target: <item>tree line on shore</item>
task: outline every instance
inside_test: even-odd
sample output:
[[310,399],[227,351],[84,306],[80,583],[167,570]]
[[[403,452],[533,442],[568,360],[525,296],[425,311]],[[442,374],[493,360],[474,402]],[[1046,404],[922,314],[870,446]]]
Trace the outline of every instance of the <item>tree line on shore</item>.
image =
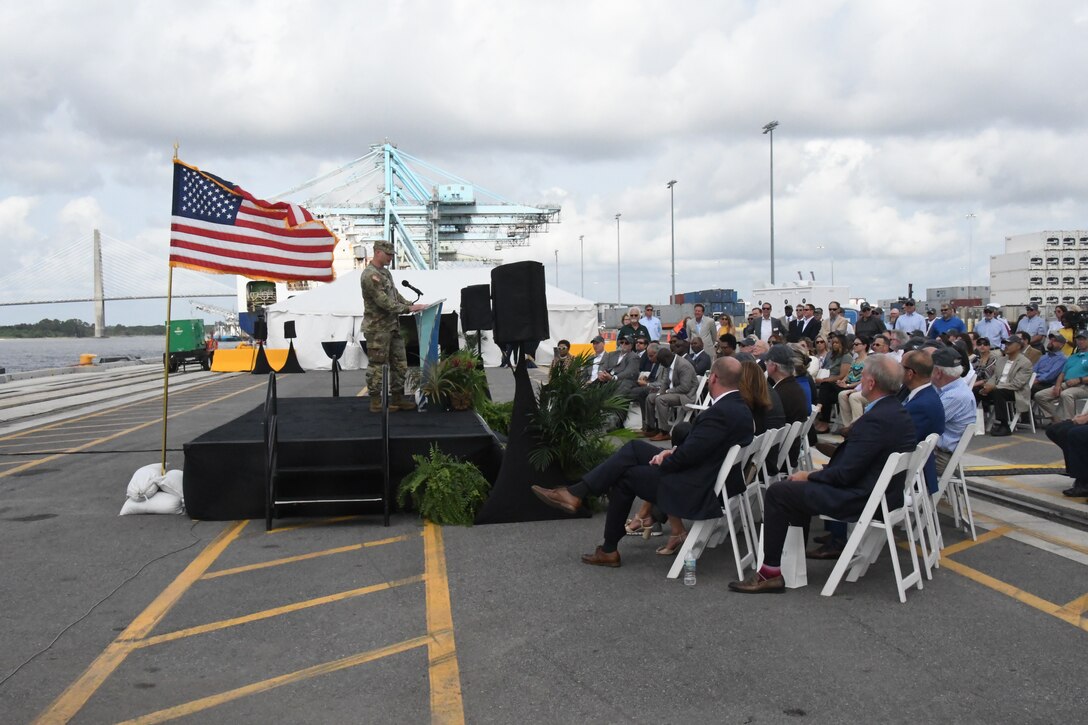
[[[52,338],[63,337],[86,338],[94,337],[94,325],[79,319],[62,320],[53,319],[43,319],[36,323],[24,323],[0,326],[0,338]],[[118,325],[107,325],[104,332],[105,336],[111,337],[134,336],[164,336],[166,326],[161,325],[138,325],[134,326]]]

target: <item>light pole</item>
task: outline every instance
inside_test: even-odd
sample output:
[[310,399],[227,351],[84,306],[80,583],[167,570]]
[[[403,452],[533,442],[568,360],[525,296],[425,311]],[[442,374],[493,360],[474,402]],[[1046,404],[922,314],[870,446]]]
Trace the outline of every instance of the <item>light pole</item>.
[[667,187],[670,191],[670,217],[671,239],[671,273],[670,304],[675,304],[675,233],[674,210],[674,187],[678,180],[672,180],[667,183]]
[[972,254],[973,232],[973,220],[977,217],[973,212],[965,215],[965,219],[967,220],[969,235],[968,250],[968,268],[967,272],[968,286],[967,292],[969,297],[972,277]]
[[775,281],[774,264],[774,198],[773,167],[773,131],[779,125],[777,121],[773,121],[766,124],[763,128],[763,134],[769,135],[770,145],[770,281],[773,286]]
[[559,278],[558,274],[559,272],[558,253],[558,249],[554,249],[555,261],[555,283],[556,287],[559,287]]
[[617,304],[622,304],[621,284],[620,261],[620,221],[621,213],[616,213],[615,217],[617,228]]
[[579,235],[580,249],[580,293],[584,298],[584,235]]

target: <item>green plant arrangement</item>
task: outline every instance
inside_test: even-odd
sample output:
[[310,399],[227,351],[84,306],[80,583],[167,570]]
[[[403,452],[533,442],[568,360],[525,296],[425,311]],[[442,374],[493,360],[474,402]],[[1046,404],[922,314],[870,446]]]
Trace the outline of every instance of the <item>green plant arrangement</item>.
[[410,500],[413,508],[423,517],[437,524],[472,526],[478,509],[486,500],[490,485],[475,465],[444,454],[436,445],[432,445],[428,456],[414,455],[416,469],[403,479],[398,489],[397,502],[402,507]]
[[491,430],[502,435],[508,435],[513,409],[513,401],[498,403],[485,399],[476,404],[475,409]]
[[432,404],[459,410],[467,410],[487,399],[487,384],[486,375],[482,363],[473,350],[462,349],[442,357],[434,364],[426,366],[422,378],[421,390]]
[[530,464],[539,471],[553,464],[558,464],[568,478],[574,480],[602,461],[612,452],[613,446],[606,435],[611,422],[626,413],[630,401],[616,393],[617,384],[613,381],[586,385],[584,379],[591,364],[591,357],[587,354],[573,358],[567,366],[554,368],[551,372],[549,381],[540,388],[537,399],[538,406],[529,429],[539,443],[529,456]]

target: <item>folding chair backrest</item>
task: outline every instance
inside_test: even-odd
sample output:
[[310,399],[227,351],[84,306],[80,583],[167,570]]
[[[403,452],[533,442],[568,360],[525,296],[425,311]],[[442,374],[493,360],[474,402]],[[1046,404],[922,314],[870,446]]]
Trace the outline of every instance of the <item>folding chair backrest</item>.
[[789,453],[794,444],[803,430],[805,424],[800,421],[795,421],[786,428],[786,432],[780,444],[777,459],[777,470],[781,472],[788,471]]
[[964,376],[964,381],[968,388],[971,388],[977,377],[977,372],[972,369]]
[[972,423],[965,428],[959,442],[951,455],[947,465],[940,477],[938,481],[938,488],[933,497],[934,502],[938,502],[945,492],[948,486],[950,481],[959,467],[960,462],[975,434],[977,424]]
[[[745,467],[746,472],[751,468],[757,473],[762,469],[768,454],[769,448],[777,437],[779,429],[771,429],[755,437],[749,447],[752,449]],[[757,476],[753,475],[750,477],[746,477],[746,483],[751,483],[749,482]]]
[[769,431],[753,437],[752,441],[746,446],[742,450],[737,463],[740,466],[746,486],[754,477],[754,473],[750,475],[749,470],[749,465],[758,457],[764,446],[767,438],[770,434]]
[[923,440],[919,442],[915,450],[911,455],[911,461],[908,469],[907,482],[906,484],[908,489],[911,487],[913,480],[921,474],[923,468],[933,451],[939,438],[938,433],[932,433]]
[[694,401],[698,403],[703,402],[703,394],[707,384],[708,376],[706,374],[698,376],[697,387],[694,396]]
[[731,469],[737,464],[743,451],[747,450],[748,447],[743,447],[738,444],[734,444],[729,450],[719,469],[714,488],[715,493],[719,495],[723,491],[725,482]]
[[897,474],[906,472],[910,466],[911,461],[914,451],[905,453],[892,453],[887,460],[864,508],[857,521],[859,526],[868,526],[876,511],[882,504],[886,492],[892,480]]

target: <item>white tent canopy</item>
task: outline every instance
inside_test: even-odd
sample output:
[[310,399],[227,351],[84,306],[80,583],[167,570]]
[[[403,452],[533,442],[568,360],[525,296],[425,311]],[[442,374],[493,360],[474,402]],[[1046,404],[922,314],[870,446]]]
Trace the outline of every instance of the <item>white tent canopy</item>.
[[[283,336],[285,322],[295,321],[296,335],[294,346],[302,367],[308,370],[330,370],[331,362],[322,349],[321,341],[347,340],[348,346],[340,362],[343,369],[356,369],[368,366],[359,342],[362,338],[363,303],[360,284],[361,269],[342,274],[333,283],[300,293],[268,307],[268,346],[274,348],[287,347],[288,342]],[[546,290],[549,315],[550,339],[541,342],[537,355],[538,363],[550,363],[552,350],[559,339],[569,339],[572,343],[587,342],[597,333],[597,317],[594,302],[548,284]],[[426,303],[444,300],[443,313],[460,312],[460,290],[467,286],[490,283],[491,267],[431,270],[391,270],[399,290],[401,281],[406,279],[424,292],[419,302]],[[501,351],[494,343],[492,333],[485,330],[482,348],[485,365],[494,367],[501,363]],[[403,288],[402,292],[410,301],[415,294]],[[464,346],[463,330],[457,330]]]

